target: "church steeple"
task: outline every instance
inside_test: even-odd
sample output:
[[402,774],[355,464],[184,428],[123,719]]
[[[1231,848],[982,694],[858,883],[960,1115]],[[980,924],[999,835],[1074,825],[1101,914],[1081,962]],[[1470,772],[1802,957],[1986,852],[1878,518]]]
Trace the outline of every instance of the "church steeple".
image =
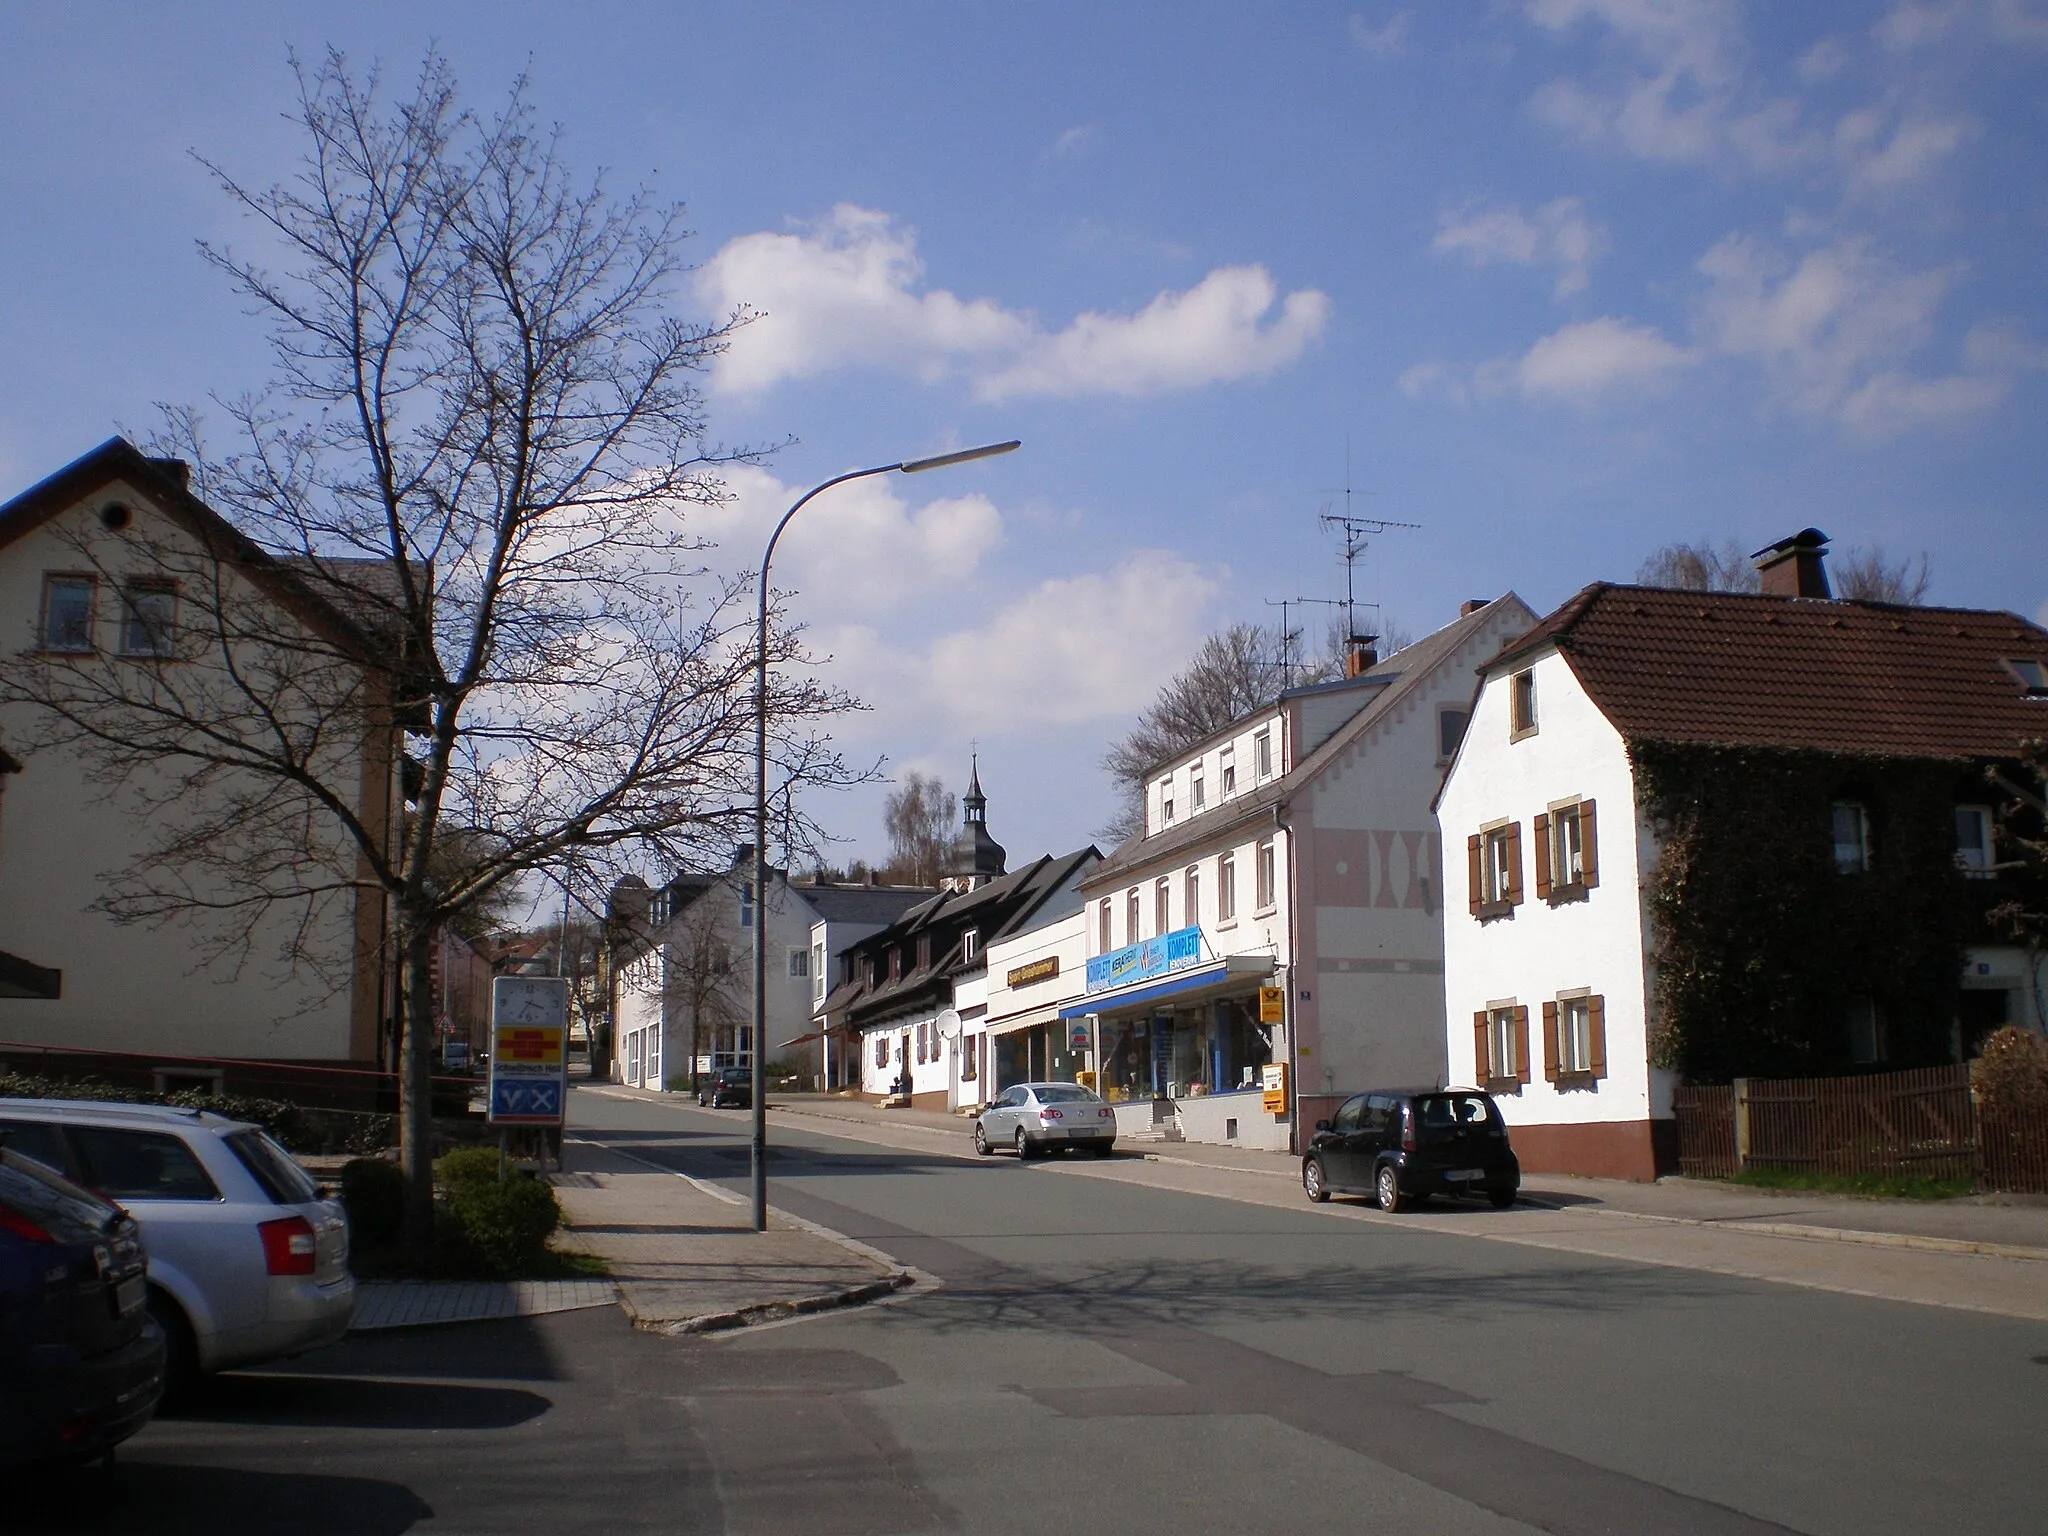
[[988,834],[986,823],[987,800],[978,779],[978,753],[972,761],[969,786],[962,798],[963,825],[954,843],[943,884],[946,889],[963,892],[972,890],[1005,873],[1007,851]]

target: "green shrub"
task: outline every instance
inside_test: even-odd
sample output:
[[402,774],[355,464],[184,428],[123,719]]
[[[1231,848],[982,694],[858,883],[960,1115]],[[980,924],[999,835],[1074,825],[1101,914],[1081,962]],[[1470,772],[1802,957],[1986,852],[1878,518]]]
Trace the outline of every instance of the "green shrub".
[[449,1240],[474,1257],[481,1267],[504,1274],[515,1274],[545,1256],[549,1240],[561,1224],[561,1211],[553,1188],[544,1182],[521,1172],[503,1181],[468,1179],[447,1186],[442,1208]]
[[449,1193],[461,1188],[480,1183],[497,1184],[500,1176],[500,1154],[498,1148],[487,1146],[473,1146],[454,1149],[434,1161],[434,1176],[437,1186]]
[[403,1173],[396,1164],[381,1158],[355,1158],[343,1166],[340,1176],[341,1197],[348,1215],[353,1243],[378,1248],[396,1243],[402,1232],[405,1192]]

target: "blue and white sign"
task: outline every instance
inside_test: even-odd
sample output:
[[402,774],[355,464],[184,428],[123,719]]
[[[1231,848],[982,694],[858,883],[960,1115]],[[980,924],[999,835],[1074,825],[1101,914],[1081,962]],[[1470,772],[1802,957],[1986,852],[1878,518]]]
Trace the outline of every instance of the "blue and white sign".
[[562,1118],[563,1084],[558,1081],[499,1079],[491,1083],[490,1120],[496,1123],[556,1123]]
[[493,992],[493,1046],[489,1066],[488,1120],[491,1124],[559,1125],[563,1118],[566,1090],[567,981],[557,978],[500,977],[495,978]]
[[1200,961],[1201,931],[1197,926],[1186,927],[1088,959],[1085,990],[1090,993],[1121,987],[1192,967]]

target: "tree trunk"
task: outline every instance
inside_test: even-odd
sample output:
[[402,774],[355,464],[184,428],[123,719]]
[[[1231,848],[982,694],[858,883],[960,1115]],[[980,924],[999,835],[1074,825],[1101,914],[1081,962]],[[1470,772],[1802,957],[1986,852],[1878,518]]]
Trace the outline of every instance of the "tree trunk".
[[402,953],[402,1001],[399,1098],[400,1161],[405,1183],[403,1242],[409,1256],[424,1260],[433,1237],[433,1189],[431,1127],[432,1004],[430,975],[432,930],[407,925]]

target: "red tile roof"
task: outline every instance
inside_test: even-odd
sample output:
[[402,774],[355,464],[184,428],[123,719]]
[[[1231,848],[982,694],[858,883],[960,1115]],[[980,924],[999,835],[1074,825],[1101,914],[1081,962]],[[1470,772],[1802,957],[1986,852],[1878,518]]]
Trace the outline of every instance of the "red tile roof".
[[2011,613],[1687,591],[1596,583],[1573,597],[1487,665],[1491,675],[1546,645],[1555,645],[1596,704],[1625,738],[1687,743],[1820,749],[1865,754],[1950,758],[2010,757],[2023,739],[2048,736],[2048,698],[2031,697],[2006,660],[2048,660],[2048,631]]

